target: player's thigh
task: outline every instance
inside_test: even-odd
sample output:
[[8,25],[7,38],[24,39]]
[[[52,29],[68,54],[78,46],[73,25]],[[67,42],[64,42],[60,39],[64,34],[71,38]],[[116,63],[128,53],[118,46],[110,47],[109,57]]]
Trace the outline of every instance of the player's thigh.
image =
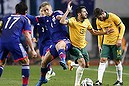
[[110,54],[111,54],[110,45],[102,45],[102,50],[100,54],[100,59],[107,58],[109,58]]
[[70,50],[69,49],[70,54],[74,56],[74,60],[76,60],[83,57],[82,53],[80,49],[73,46],[72,46]]
[[7,58],[7,56],[9,52],[5,50],[6,51],[2,51],[0,48],[0,66],[4,66],[6,62]]
[[121,46],[119,47],[115,46],[117,45],[112,45],[112,49],[113,59],[114,60],[118,61],[122,59],[122,50]]
[[[9,49],[12,54],[14,58],[14,60],[15,62],[20,61],[25,64],[29,62],[28,59],[28,55],[21,43],[16,43],[16,44],[11,46]],[[25,59],[25,60],[24,61],[24,59]]]

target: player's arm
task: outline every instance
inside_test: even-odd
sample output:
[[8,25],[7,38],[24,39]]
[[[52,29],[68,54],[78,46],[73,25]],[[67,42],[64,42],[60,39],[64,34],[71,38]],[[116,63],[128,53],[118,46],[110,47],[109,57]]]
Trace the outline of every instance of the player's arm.
[[[88,20],[87,22],[88,26],[87,30],[93,35],[102,35],[109,34],[115,31],[113,29],[109,29],[105,31],[101,30],[102,31],[93,29],[91,24]],[[101,28],[98,23],[98,21],[96,21],[97,25],[97,28]]]
[[33,57],[36,57],[37,55],[34,49],[33,44],[31,39],[31,35],[28,31],[24,31],[24,35],[28,44],[29,45],[33,55]]
[[125,26],[121,20],[117,15],[113,14],[112,13],[112,18],[114,22],[118,28],[119,30],[119,34],[117,42],[117,44],[116,44],[118,47],[121,46],[123,36],[125,32]]
[[71,0],[68,4],[66,12],[64,14],[60,20],[60,23],[63,24],[68,24],[68,20],[66,19],[69,13],[72,9],[71,2],[72,2]]

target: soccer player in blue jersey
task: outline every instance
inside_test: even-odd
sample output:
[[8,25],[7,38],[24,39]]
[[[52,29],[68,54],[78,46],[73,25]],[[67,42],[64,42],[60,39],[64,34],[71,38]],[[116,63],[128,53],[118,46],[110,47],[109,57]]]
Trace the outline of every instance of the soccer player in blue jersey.
[[22,86],[28,86],[30,72],[29,61],[28,56],[25,50],[20,42],[20,38],[23,32],[24,34],[32,52],[32,56],[34,57],[37,56],[37,53],[36,53],[32,44],[30,32],[31,32],[30,24],[28,18],[24,16],[26,13],[28,8],[27,7],[25,3],[21,2],[19,3],[15,6],[16,12],[16,14],[11,14],[7,16],[2,19],[2,31],[1,35],[0,50],[0,76],[2,75],[4,64],[8,53],[11,52],[14,58],[15,63],[16,62],[19,61],[22,65]]
[[41,76],[39,81],[36,86],[41,86],[43,83],[47,83],[47,81],[45,77],[45,76],[47,72],[48,71],[47,66],[52,60],[58,56],[59,56],[61,60],[60,63],[60,64],[63,68],[65,71],[67,68],[67,66],[65,61],[66,57],[66,52],[69,48],[71,44],[70,43],[69,39],[67,37],[67,29],[65,25],[60,24],[60,22],[58,21],[60,21],[58,17],[63,14],[61,11],[54,11],[53,13],[51,5],[47,2],[43,2],[41,6],[42,6],[42,9],[44,13],[47,16],[43,17],[37,17],[38,22],[44,23],[47,27],[50,33],[50,35],[52,39],[53,43],[51,47],[50,45],[49,51],[46,54],[44,60],[42,61],[41,68]]
[[[45,57],[46,52],[50,49],[49,48],[53,43],[51,39],[51,38],[50,34],[47,28],[44,23],[38,23],[35,19],[35,17],[30,15],[26,15],[31,21],[31,22],[34,26],[34,31],[37,30],[39,31],[37,31],[39,36],[38,37],[38,44],[39,52],[42,60],[42,62]],[[47,73],[46,78],[49,80],[51,76],[55,76],[55,73],[52,69],[49,63],[48,65],[48,69],[49,71]],[[42,10],[42,4],[39,8],[39,12],[40,16],[39,14],[40,17],[45,16],[43,11]],[[34,34],[34,38],[35,36],[37,34]]]

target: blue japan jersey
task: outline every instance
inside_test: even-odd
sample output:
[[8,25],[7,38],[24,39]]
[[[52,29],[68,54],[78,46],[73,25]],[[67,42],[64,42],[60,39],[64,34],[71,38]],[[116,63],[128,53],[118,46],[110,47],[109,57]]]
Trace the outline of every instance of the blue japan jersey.
[[[28,16],[26,17],[30,19],[28,20],[30,20],[32,25],[34,25],[34,30],[38,29],[39,38],[38,42],[39,41],[40,44],[42,41],[42,43],[46,41],[51,39],[50,34],[46,26],[45,27],[45,23],[40,22],[40,24],[35,17],[36,16],[32,16],[27,14],[26,16]],[[36,35],[35,33],[34,35]]]
[[23,31],[27,31],[31,32],[30,23],[29,24],[29,19],[22,15],[18,15],[10,14],[9,16],[5,17],[2,19],[3,23],[3,25],[1,39],[2,42],[12,41],[16,40],[14,41],[20,41],[20,39],[19,39],[21,36]]
[[36,17],[38,18],[38,22],[40,22],[44,23],[47,27],[49,31],[53,42],[57,42],[63,39],[67,39],[67,34],[68,36],[67,29],[66,25],[61,24],[59,20],[57,19],[56,18],[57,15],[61,15],[64,14],[60,11],[54,11],[52,15],[50,16],[40,17]]
[[39,39],[39,43],[44,43],[46,40],[50,40],[51,39],[50,34],[46,26],[42,23],[38,23],[34,26],[37,30],[38,28]]

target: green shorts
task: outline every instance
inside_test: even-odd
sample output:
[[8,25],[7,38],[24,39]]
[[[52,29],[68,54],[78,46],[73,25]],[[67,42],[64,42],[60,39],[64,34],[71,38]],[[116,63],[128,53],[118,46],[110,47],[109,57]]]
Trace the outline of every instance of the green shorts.
[[71,55],[72,55],[74,60],[75,60],[75,62],[80,58],[84,58],[87,63],[89,61],[89,57],[88,53],[86,49],[86,47],[81,49],[80,49],[76,47],[72,46],[70,50],[69,51]]
[[107,58],[111,60],[121,60],[122,58],[122,48],[120,47],[115,46],[117,45],[104,45],[106,44],[102,45],[102,50],[100,56],[100,58]]

